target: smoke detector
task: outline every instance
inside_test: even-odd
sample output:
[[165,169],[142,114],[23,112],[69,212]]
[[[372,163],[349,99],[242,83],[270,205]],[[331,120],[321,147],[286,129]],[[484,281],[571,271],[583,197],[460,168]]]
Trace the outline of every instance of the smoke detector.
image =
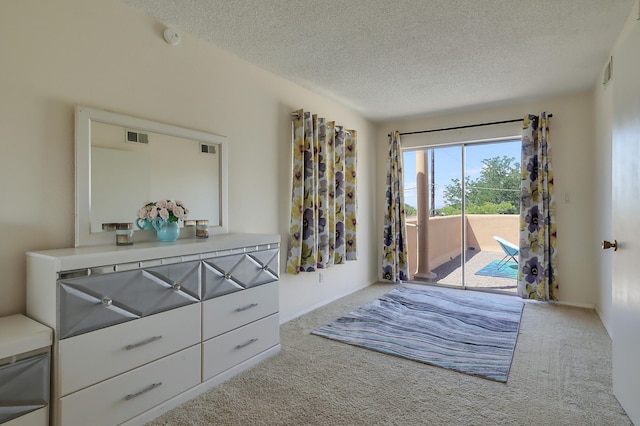
[[166,42],[171,45],[174,46],[179,44],[180,40],[180,36],[174,28],[170,27],[166,28],[163,35]]

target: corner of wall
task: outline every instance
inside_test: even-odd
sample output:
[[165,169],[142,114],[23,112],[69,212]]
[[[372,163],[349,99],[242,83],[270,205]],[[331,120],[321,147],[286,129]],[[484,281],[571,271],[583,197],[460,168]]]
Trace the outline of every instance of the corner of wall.
[[613,337],[612,334],[610,322],[608,317],[602,314],[602,312],[599,307],[600,306],[595,305],[595,311],[603,325],[609,336],[611,338]]

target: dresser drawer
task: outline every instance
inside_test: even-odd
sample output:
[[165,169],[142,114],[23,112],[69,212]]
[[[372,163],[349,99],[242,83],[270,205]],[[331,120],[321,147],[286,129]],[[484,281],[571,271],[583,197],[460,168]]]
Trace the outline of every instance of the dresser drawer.
[[203,381],[215,376],[220,373],[278,344],[279,340],[279,321],[277,313],[240,328],[204,342],[202,346],[203,356]]
[[200,342],[201,336],[201,304],[193,304],[154,315],[63,340],[59,342],[59,368],[58,379],[60,395],[65,395],[167,355],[173,353]]
[[217,257],[207,259],[203,262],[204,272],[203,295],[201,299],[205,300],[247,288],[258,286],[278,280],[279,256],[278,248]]
[[58,339],[63,339],[172,309],[190,304],[199,302],[200,272],[200,265],[198,261],[172,265],[76,278],[63,278],[58,281],[59,320]]
[[193,387],[200,383],[200,371],[201,359],[200,344],[190,348],[83,390],[61,398],[59,405],[59,424],[67,426],[87,426],[114,425],[119,424]]
[[223,296],[203,302],[203,330],[202,335],[204,340],[211,338],[277,312],[279,308],[278,283],[274,282]]
[[24,359],[11,364],[7,364],[0,367],[0,423],[4,423],[39,409],[46,407],[49,401],[49,366],[50,362],[48,354],[43,354]]

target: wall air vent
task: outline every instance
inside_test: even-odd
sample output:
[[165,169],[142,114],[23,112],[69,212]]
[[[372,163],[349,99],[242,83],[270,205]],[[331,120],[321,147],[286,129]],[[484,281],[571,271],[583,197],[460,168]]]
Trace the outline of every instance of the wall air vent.
[[129,143],[136,143],[147,144],[149,143],[148,134],[142,133],[136,131],[130,130],[125,130],[126,136],[126,142]]
[[214,145],[209,145],[201,143],[200,145],[201,147],[201,152],[203,153],[216,154],[216,146]]
[[612,78],[612,71],[613,73],[612,65],[613,59],[611,56],[604,70],[603,77],[603,84],[607,84]]

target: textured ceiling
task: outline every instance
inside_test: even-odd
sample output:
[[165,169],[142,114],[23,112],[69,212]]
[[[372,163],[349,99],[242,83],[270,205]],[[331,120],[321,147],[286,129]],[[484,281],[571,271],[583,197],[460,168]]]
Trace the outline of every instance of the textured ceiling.
[[510,103],[514,101],[586,90],[599,81],[602,68],[635,0],[263,0],[120,0],[177,29],[208,41],[245,60],[349,106],[374,121],[429,115]]

